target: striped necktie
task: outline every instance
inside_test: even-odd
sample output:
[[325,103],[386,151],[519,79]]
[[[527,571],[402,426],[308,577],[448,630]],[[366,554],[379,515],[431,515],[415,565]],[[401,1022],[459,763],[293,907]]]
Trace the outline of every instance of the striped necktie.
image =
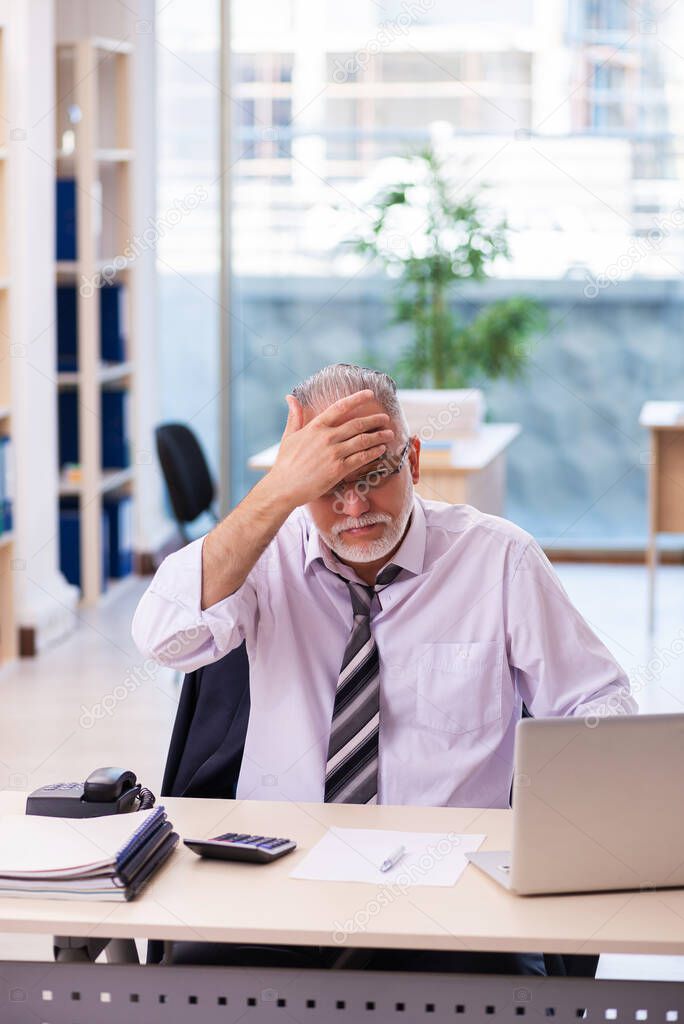
[[390,564],[383,569],[377,578],[375,588],[346,580],[350,593],[354,618],[352,630],[345,650],[336,690],[326,768],[325,787],[325,802],[373,804],[377,802],[379,733],[379,658],[370,623],[372,605],[375,594],[394,580],[401,570],[401,566]]

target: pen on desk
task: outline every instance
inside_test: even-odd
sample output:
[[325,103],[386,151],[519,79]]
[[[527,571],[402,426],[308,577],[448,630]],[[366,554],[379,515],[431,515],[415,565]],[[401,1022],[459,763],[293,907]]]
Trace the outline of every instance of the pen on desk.
[[401,845],[383,861],[380,867],[381,872],[385,872],[389,870],[397,864],[399,860],[403,857],[406,851],[405,846]]

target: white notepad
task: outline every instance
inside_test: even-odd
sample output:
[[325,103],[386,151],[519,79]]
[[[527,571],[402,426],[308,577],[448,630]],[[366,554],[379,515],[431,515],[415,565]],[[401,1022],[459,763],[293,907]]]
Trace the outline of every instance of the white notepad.
[[115,871],[118,856],[129,846],[133,837],[147,826],[150,817],[160,818],[163,807],[134,813],[78,819],[25,815],[6,815],[0,817],[0,879],[31,879],[82,878],[92,874]]
[[[360,882],[405,886],[453,886],[458,880],[468,864],[464,853],[478,850],[485,838],[483,834],[426,833],[370,829],[331,828],[291,873],[291,877],[310,880]],[[403,844],[407,852],[396,865],[384,873],[379,869],[382,862]]]

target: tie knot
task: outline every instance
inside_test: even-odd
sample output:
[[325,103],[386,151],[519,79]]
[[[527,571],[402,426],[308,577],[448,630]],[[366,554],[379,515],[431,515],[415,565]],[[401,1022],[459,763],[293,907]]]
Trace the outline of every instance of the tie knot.
[[393,582],[401,570],[401,566],[390,564],[382,569],[376,579],[376,585],[372,586],[360,584],[346,580],[349,587],[354,615],[360,615],[369,616],[374,595],[381,589]]

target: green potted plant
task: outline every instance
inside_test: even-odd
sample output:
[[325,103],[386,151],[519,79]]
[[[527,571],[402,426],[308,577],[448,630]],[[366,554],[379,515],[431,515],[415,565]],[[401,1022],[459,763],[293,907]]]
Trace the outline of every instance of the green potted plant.
[[[430,146],[403,160],[404,178],[383,187],[370,203],[368,221],[363,233],[350,240],[358,252],[379,258],[397,285],[393,322],[411,324],[413,336],[392,370],[401,385],[439,390],[438,401],[448,399],[444,389],[456,389],[461,401],[472,401],[483,410],[482,393],[474,389],[465,397],[462,390],[502,377],[519,377],[526,364],[533,337],[545,322],[544,308],[530,298],[519,296],[488,304],[467,323],[451,307],[460,282],[485,280],[494,261],[510,259],[509,228],[506,220],[493,215],[481,201],[478,192],[465,195],[434,148]],[[410,422],[410,408],[417,391],[401,392]]]

